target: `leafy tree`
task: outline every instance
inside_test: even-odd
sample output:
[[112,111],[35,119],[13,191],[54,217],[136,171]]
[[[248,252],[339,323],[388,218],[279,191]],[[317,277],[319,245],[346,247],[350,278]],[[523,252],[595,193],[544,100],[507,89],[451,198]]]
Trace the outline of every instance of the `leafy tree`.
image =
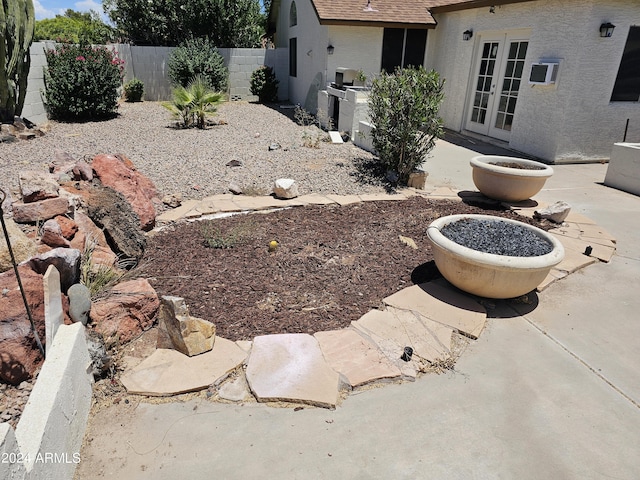
[[64,15],[58,15],[54,18],[45,19],[36,21],[35,30],[34,41],[49,40],[55,40],[60,39],[74,43],[97,44],[105,44],[111,42],[115,37],[115,30],[103,22],[95,11],[87,12],[77,12],[71,9],[67,9]]
[[216,48],[214,43],[206,38],[190,38],[181,43],[172,51],[168,60],[168,74],[171,81],[174,86],[180,85],[186,87],[196,76],[201,75],[215,91],[222,91],[226,90],[228,82],[228,71],[224,64],[224,60]]
[[103,8],[122,36],[137,45],[162,45],[175,46],[185,38],[194,37],[209,37],[217,47],[234,47],[238,48],[259,46],[264,29],[264,16],[261,12],[260,0],[164,0],[104,0]]

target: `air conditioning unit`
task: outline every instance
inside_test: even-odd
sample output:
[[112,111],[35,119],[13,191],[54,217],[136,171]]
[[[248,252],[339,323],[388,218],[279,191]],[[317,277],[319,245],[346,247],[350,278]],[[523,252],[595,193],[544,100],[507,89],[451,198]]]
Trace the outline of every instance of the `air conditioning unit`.
[[534,85],[549,85],[555,83],[559,66],[559,63],[555,62],[541,62],[532,64],[528,83]]

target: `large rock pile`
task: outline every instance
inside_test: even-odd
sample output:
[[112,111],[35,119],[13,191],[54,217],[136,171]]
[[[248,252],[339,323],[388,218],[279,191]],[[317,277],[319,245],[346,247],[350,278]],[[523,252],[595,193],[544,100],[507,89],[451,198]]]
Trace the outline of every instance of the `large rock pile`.
[[[20,200],[2,204],[3,210],[14,217],[5,219],[16,262],[20,262],[19,272],[40,341],[45,342],[43,276],[49,265],[54,265],[60,273],[61,298],[66,322],[79,321],[86,324],[90,316],[92,322],[89,326],[98,336],[103,335],[108,345],[130,340],[152,326],[160,303],[156,293],[146,280],[140,279],[122,283],[103,293],[104,299],[91,303],[88,290],[80,284],[82,252],[91,252],[91,269],[118,268],[124,265],[132,266],[143,256],[145,242],[144,231],[152,229],[155,224],[155,205],[157,192],[152,182],[138,171],[125,155],[97,155],[90,163],[75,160],[67,153],[57,151],[48,172],[26,171],[19,173]],[[34,375],[43,361],[35,340],[13,269],[4,235],[0,235],[0,375],[0,381],[16,385]]]

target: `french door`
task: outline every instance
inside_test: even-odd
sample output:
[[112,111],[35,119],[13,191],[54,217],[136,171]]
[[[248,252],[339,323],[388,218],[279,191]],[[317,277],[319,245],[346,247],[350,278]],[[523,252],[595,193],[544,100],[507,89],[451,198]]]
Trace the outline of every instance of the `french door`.
[[474,80],[469,101],[466,129],[478,133],[507,141],[509,140],[517,103],[518,95],[521,85],[525,60],[528,46],[528,38],[512,34],[505,33],[490,35],[482,35],[479,40],[479,47],[474,67]]

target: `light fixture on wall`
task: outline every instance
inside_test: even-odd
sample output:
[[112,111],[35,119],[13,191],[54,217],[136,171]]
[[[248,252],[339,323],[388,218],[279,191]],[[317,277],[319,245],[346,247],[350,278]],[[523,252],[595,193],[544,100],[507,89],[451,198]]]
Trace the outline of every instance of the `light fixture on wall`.
[[489,9],[489,13],[492,14],[496,13],[495,12],[495,6],[493,5],[491,5]]
[[616,26],[609,22],[605,22],[607,23],[602,23],[599,29],[600,33],[600,37],[607,38],[611,37]]
[[463,32],[463,40],[466,41],[470,40],[471,39],[473,35],[473,31],[470,29],[467,30]]
[[335,48],[333,45],[329,44],[327,47],[327,51],[328,55],[333,55]]

